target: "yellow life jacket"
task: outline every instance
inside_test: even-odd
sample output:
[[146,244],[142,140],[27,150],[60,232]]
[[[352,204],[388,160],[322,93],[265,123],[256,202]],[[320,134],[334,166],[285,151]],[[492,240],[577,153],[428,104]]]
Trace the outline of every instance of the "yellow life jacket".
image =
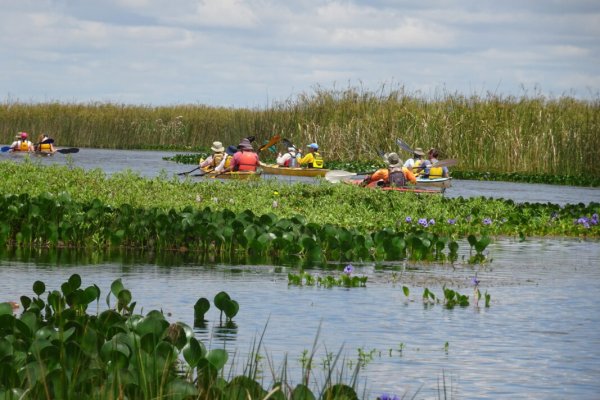
[[19,140],[16,147],[15,146],[14,151],[22,151],[26,152],[30,150],[29,149],[30,142],[26,140]]
[[433,167],[429,168],[429,177],[430,179],[439,178],[443,177],[443,168],[441,167]]
[[48,152],[52,151],[51,144],[49,143],[43,143],[39,145],[38,150],[41,151],[48,151]]
[[231,155],[227,155],[224,165],[224,169],[226,169],[230,167],[231,161],[233,158],[233,156]]
[[312,165],[313,168],[323,168],[324,162],[323,163],[323,159],[321,156],[318,152],[315,152],[313,155],[314,159]]
[[412,166],[413,173],[415,176],[422,175],[424,171],[424,169],[422,168],[416,168],[419,167],[423,162],[423,160],[419,159],[417,160],[415,160],[414,163],[413,168]]

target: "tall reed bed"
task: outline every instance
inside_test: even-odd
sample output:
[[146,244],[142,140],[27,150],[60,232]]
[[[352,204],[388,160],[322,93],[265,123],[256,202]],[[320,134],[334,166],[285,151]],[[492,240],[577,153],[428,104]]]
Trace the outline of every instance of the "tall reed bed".
[[505,97],[493,94],[468,96],[446,93],[432,99],[406,93],[403,88],[382,88],[376,92],[354,87],[339,90],[316,87],[312,91],[262,109],[243,109],[190,105],[181,105],[160,107],[123,105],[107,103],[73,104],[50,103],[40,104],[8,103],[0,104],[0,131],[4,142],[10,142],[15,133],[22,130],[34,133],[48,132],[55,137],[59,145],[108,148],[165,148],[194,150],[208,147],[212,141],[219,140],[227,144],[237,144],[241,138],[254,134],[262,142],[276,133],[290,139],[299,146],[315,141],[319,143],[326,159],[363,160],[377,158],[376,149],[399,151],[394,138],[400,137],[415,147],[439,148],[442,158],[456,158],[460,159],[459,169],[481,171],[600,175],[600,163],[595,159],[600,145],[600,98],[588,101],[578,100],[569,97],[547,98],[540,96]]

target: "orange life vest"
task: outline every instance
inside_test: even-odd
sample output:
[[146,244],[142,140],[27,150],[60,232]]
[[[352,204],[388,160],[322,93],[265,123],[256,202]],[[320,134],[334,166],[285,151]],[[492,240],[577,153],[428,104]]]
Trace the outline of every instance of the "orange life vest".
[[256,171],[256,157],[255,153],[251,152],[243,151],[237,161],[236,168],[237,171]]

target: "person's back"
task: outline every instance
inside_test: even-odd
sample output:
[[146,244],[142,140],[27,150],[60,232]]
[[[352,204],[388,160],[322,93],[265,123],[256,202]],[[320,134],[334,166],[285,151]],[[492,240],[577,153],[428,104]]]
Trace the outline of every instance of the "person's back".
[[254,153],[252,146],[248,139],[243,139],[238,146],[238,151],[233,157],[231,164],[231,169],[234,171],[246,171],[251,172],[255,171],[260,164],[258,154]]
[[12,143],[10,147],[10,151],[13,152],[30,152],[34,151],[33,143],[27,139],[28,135],[26,132],[20,132],[19,137],[21,138],[20,139]]
[[284,167],[296,167],[298,166],[298,162],[296,150],[294,147],[288,147],[287,149],[288,151],[282,155],[283,154],[279,154],[276,160],[276,162],[279,166]]

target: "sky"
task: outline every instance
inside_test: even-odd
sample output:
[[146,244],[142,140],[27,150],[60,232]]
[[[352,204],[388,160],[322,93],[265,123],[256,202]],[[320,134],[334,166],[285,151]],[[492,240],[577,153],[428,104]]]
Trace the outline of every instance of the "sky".
[[353,88],[376,93],[401,90],[410,95],[430,99],[450,94],[473,95],[572,97],[597,100],[600,96],[600,0],[419,0],[415,1],[387,0],[0,0],[0,98],[3,103],[19,102],[26,103],[52,102],[75,103],[100,102],[157,106],[191,104],[243,108],[265,108],[291,101],[317,90],[341,90]]

